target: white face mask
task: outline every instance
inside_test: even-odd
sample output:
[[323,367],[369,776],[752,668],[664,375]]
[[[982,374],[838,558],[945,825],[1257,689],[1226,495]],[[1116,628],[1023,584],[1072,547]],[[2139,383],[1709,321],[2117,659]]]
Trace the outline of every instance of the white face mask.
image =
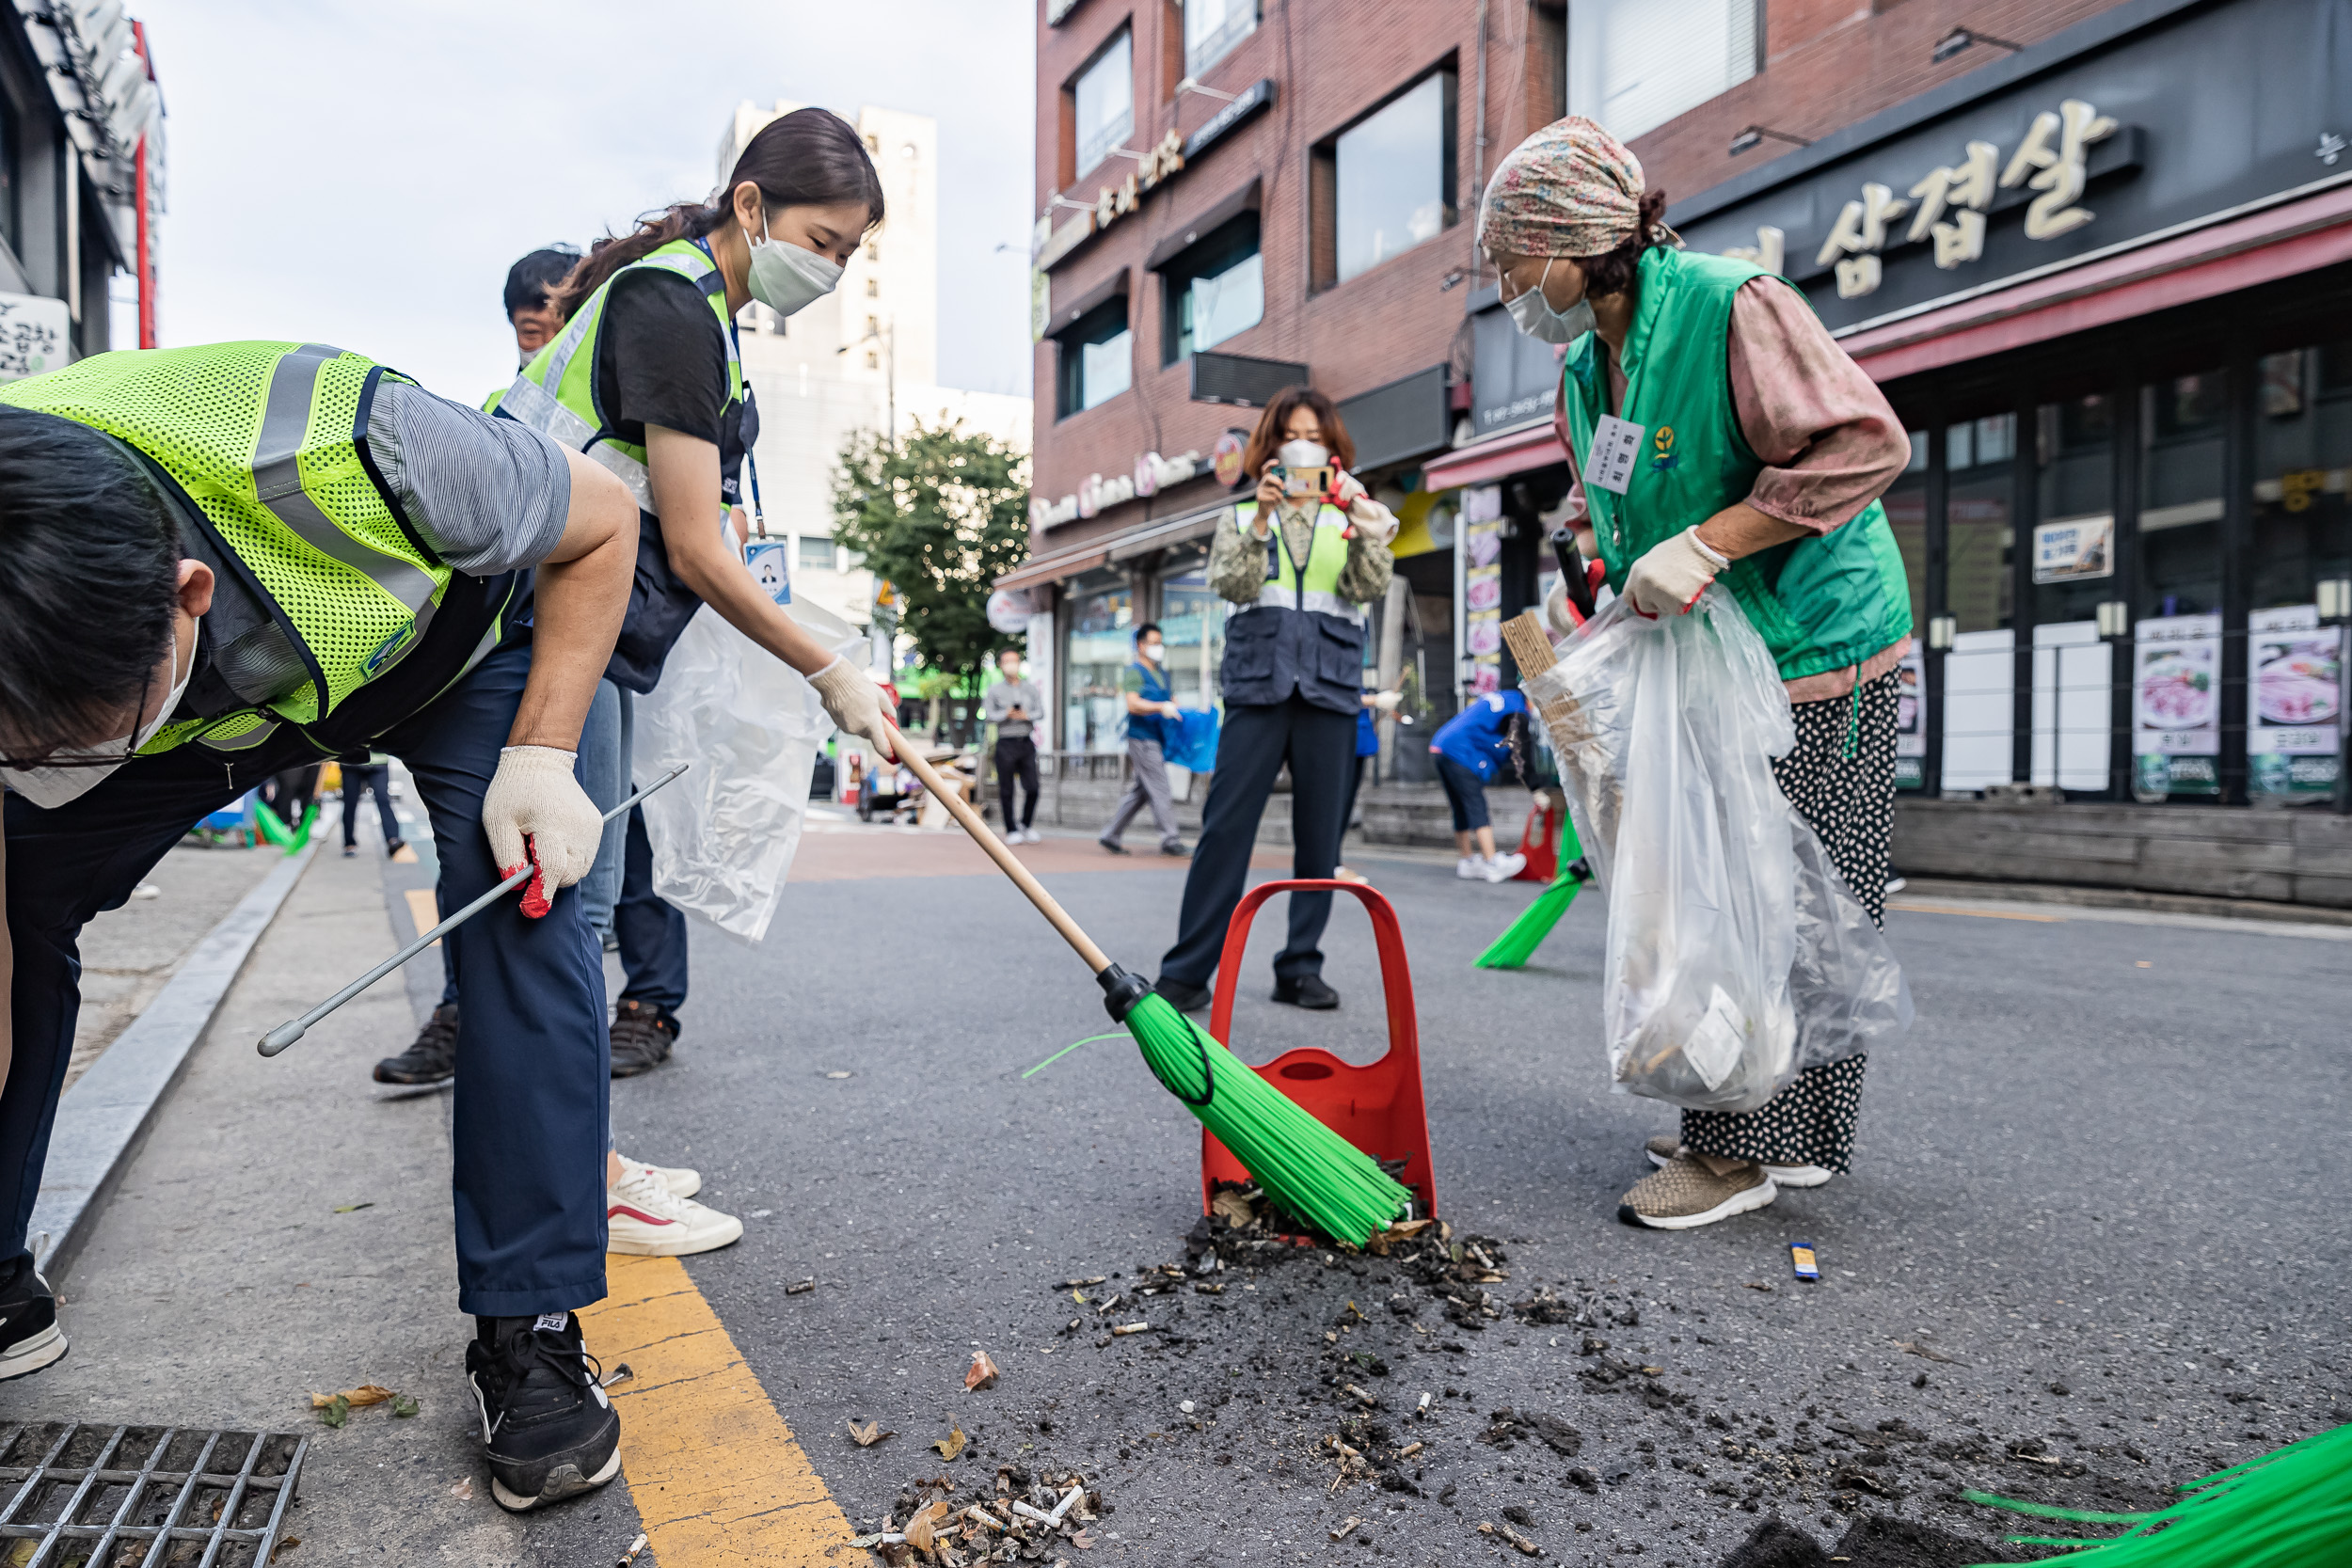
[[1295,439],[1285,442],[1278,451],[1278,459],[1286,468],[1300,469],[1322,467],[1329,462],[1329,450],[1315,442],[1302,439]]
[[1138,652],[1142,658],[1154,664],[1160,663],[1164,656],[1164,645],[1156,644],[1139,645]]
[[805,247],[770,238],[763,220],[762,237],[750,242],[751,261],[749,285],[753,299],[787,318],[835,289],[844,271],[840,264]]
[[[43,810],[56,809],[87,793],[120,766],[119,761],[109,767],[43,768],[4,770],[7,785]],[[160,731],[177,706],[193,674],[193,657],[186,672],[179,674],[153,720],[133,735],[90,747],[59,749],[56,758],[122,757],[148,743]],[[173,636],[173,669],[178,669],[176,624]]]
[[[1557,344],[1570,343],[1595,328],[1595,315],[1588,296],[1564,313],[1553,309],[1543,291],[1543,279],[1537,284],[1508,302],[1505,308],[1519,331],[1538,341]],[[1548,279],[1551,261],[1548,261],[1543,278]]]

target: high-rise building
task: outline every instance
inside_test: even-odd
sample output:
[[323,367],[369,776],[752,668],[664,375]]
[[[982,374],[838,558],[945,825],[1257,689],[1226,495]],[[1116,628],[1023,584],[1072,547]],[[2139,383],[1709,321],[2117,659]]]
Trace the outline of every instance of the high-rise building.
[[[741,353],[761,417],[755,456],[768,531],[793,537],[794,591],[859,626],[870,621],[875,584],[833,544],[832,490],[843,444],[858,430],[904,433],[917,420],[930,427],[954,420],[1028,450],[1032,404],[1028,399],[941,387],[937,376],[938,307],[937,125],[927,116],[866,105],[853,118],[882,181],[887,216],[847,264],[837,289],[787,320],[755,304],[741,316]],[[771,107],[740,103],[717,147],[718,180],[723,184],[743,147],[768,122],[804,105],[780,100]]]

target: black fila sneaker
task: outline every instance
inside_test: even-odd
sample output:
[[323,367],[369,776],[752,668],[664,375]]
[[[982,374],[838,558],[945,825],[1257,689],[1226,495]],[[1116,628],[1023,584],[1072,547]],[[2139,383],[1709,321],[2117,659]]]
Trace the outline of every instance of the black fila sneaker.
[[576,1314],[550,1313],[532,1318],[477,1318],[477,1338],[467,1352],[469,1379],[480,1405],[494,1499],[509,1512],[521,1512],[599,1487],[620,1472],[619,1418],[601,1385],[598,1368],[585,1352]]
[[0,1381],[34,1373],[62,1358],[68,1353],[69,1343],[56,1319],[56,1299],[47,1282],[27,1259],[21,1264],[16,1278],[0,1289]]

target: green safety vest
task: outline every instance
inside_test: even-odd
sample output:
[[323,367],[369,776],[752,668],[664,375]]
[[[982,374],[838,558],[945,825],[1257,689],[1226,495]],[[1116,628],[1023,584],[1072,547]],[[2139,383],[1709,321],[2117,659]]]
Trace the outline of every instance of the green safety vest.
[[[1349,524],[1345,514],[1327,502],[1318,509],[1304,573],[1292,559],[1279,520],[1268,530],[1266,576],[1259,597],[1253,605],[1235,606],[1234,615],[1262,607],[1301,610],[1332,616],[1361,626],[1364,609],[1344,600],[1336,590],[1347,560],[1348,546],[1344,532]],[[1240,503],[1234,507],[1238,529],[1246,532],[1252,527],[1258,505],[1254,500]]]
[[[1622,358],[1628,387],[1619,418],[1643,428],[1642,451],[1622,497],[1586,482],[1584,493],[1610,585],[1620,593],[1630,563],[1651,546],[1747,498],[1763,465],[1740,430],[1725,365],[1733,295],[1761,269],[1727,258],[1654,247],[1642,254],[1638,303]],[[1784,543],[1734,562],[1720,578],[1738,600],[1788,679],[1857,666],[1912,632],[1906,571],[1882,506],[1876,500],[1827,534]],[[1606,378],[1597,333],[1587,333],[1571,351],[1565,368],[1560,404],[1581,472],[1589,475],[1594,429],[1608,410]]]
[[727,346],[728,405],[742,399],[742,374],[726,302],[723,277],[708,253],[697,243],[683,239],[671,242],[616,271],[572,316],[564,333],[542,348],[508,388],[499,411],[553,437],[564,446],[580,451],[622,479],[644,513],[658,516],[649,483],[645,447],[622,441],[601,404],[596,375],[597,334],[611,292],[621,279],[639,270],[665,270],[683,277],[702,291],[718,321]]
[[[318,343],[247,341],[179,349],[112,352],[0,388],[0,402],[68,419],[113,436],[151,461],[151,473],[179,494],[185,524],[202,529],[224,560],[236,562],[305,664],[310,678],[290,694],[261,706],[167,725],[140,752],[152,755],[194,739],[221,752],[257,747],[283,723],[315,723],[358,689],[381,678],[421,644],[453,575],[410,526],[378,476],[365,446],[369,407],[380,377],[407,380],[356,354]],[[467,667],[497,644],[496,624]]]

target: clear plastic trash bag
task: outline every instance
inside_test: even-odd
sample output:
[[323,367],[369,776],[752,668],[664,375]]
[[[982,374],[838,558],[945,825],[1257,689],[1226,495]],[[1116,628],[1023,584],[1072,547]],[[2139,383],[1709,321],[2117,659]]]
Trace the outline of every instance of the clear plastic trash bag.
[[1795,744],[1787,693],[1769,652],[1727,591],[1712,586],[1687,615],[1649,622],[1620,599],[1604,608],[1562,650],[1559,663],[1526,682],[1527,696],[1547,724],[1580,838],[1608,898],[1603,1022],[1614,1088],[1698,1110],[1756,1110],[1801,1069],[1854,1055],[1911,1022],[1911,1005],[1899,964],[1812,832],[1782,795],[1770,764]]
[[[705,606],[695,613],[667,657],[656,691],[635,701],[632,749],[633,776],[641,784],[683,763],[691,765],[683,777],[643,802],[651,854],[654,891],[672,904],[751,942],[765,937],[806,818],[816,751],[834,728],[809,682]],[[857,662],[866,641],[851,627],[811,605],[795,602],[787,610],[822,642]]]

